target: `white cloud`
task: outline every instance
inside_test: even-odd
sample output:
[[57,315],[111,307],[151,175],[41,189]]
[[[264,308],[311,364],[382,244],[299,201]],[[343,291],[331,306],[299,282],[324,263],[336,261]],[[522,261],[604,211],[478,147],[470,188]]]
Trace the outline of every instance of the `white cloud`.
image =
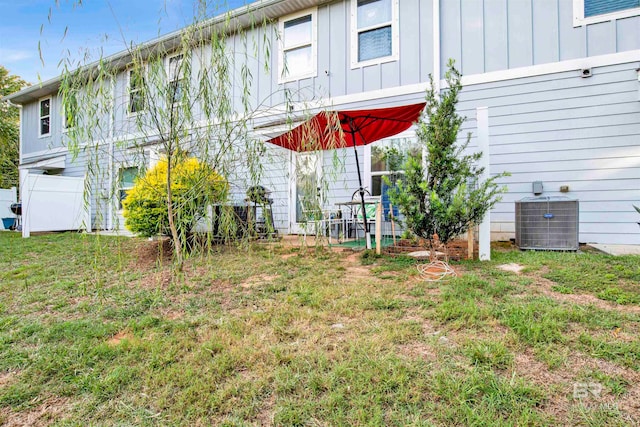
[[4,64],[17,62],[32,58],[34,56],[33,52],[26,50],[12,49],[8,49],[0,48],[0,63],[4,63]]

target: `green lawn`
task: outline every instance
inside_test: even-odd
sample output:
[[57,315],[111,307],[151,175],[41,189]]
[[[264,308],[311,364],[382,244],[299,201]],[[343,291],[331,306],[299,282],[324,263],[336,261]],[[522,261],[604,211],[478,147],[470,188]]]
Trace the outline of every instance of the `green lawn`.
[[[156,260],[157,243],[144,240],[56,233],[22,239],[15,233],[0,234],[0,425],[308,425],[312,426],[589,425],[633,425],[640,422],[640,257],[611,257],[595,253],[553,253],[495,250],[491,263],[465,262],[454,265],[463,275],[442,285],[421,282],[412,259],[365,256],[322,249],[259,245],[188,259],[183,273],[172,273],[168,259]],[[499,270],[498,265],[513,263],[526,267],[520,274]]]

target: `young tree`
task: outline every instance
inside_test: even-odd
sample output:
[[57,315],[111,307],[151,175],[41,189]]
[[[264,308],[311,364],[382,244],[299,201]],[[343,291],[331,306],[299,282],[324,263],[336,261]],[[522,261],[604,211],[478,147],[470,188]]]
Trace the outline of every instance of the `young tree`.
[[[113,96],[123,65],[101,60],[89,67],[68,66],[61,87],[62,100],[70,126],[67,144],[77,154],[83,153],[88,159],[88,171],[97,187],[105,180],[103,170],[108,158],[115,159],[108,166],[113,174],[117,162],[136,153],[141,159],[151,147],[166,159],[165,203],[169,233],[173,243],[175,260],[180,268],[185,257],[186,243],[180,220],[182,212],[194,212],[193,203],[208,205],[222,201],[207,198],[210,191],[195,192],[204,186],[193,186],[188,198],[172,196],[176,180],[173,175],[187,157],[194,157],[232,184],[244,180],[246,187],[260,183],[264,158],[264,142],[251,133],[253,122],[273,109],[273,99],[258,103],[254,92],[252,69],[263,68],[265,73],[269,73],[271,41],[274,37],[274,28],[265,21],[247,24],[234,21],[228,18],[212,20],[199,16],[175,38],[151,45],[129,48],[126,71],[128,86],[124,97]],[[198,9],[202,14],[211,9],[200,0]],[[114,182],[107,192],[112,195],[118,190]],[[120,128],[109,128],[109,123],[119,124]],[[232,211],[222,209],[223,214],[232,215]],[[230,223],[227,218],[220,223]],[[282,107],[279,111],[290,111]]]
[[[0,188],[8,188],[19,185],[18,169],[19,157],[19,112],[18,108],[5,102],[0,102]],[[28,84],[19,77],[14,75],[10,75],[8,70],[0,65],[0,98],[18,91]]]
[[404,223],[411,232],[427,241],[433,261],[440,241],[446,252],[446,244],[469,229],[470,224],[479,223],[487,212],[500,200],[500,193],[505,191],[495,182],[506,174],[495,175],[487,180],[480,181],[484,170],[476,165],[483,153],[465,154],[471,138],[470,132],[464,143],[458,143],[458,135],[465,118],[457,114],[456,107],[461,89],[461,75],[450,59],[445,77],[449,88],[439,95],[435,92],[433,79],[430,75],[431,86],[426,93],[427,105],[418,126],[417,135],[426,152],[426,163],[417,157],[410,156],[406,162],[404,177],[397,181],[397,186],[389,191],[390,200],[397,205],[404,216]]

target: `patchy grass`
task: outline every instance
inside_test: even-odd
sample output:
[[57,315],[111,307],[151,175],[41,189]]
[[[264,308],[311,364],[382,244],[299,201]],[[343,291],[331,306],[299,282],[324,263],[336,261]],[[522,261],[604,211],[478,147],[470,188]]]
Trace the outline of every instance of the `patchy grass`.
[[[222,249],[217,253],[189,258],[183,272],[173,272],[166,258],[157,262],[158,242],[68,234],[42,235],[23,240],[15,233],[0,233],[0,424],[15,425],[333,425],[421,426],[444,425],[627,425],[640,421],[640,320],[637,257],[612,258],[597,254],[495,252],[492,263],[464,262],[455,266],[464,275],[440,284],[421,282],[413,259],[380,257],[368,252],[364,257],[318,248],[299,249],[278,244]],[[576,384],[602,388],[584,398],[574,398]],[[522,274],[500,271],[497,265],[515,262],[525,267]]]

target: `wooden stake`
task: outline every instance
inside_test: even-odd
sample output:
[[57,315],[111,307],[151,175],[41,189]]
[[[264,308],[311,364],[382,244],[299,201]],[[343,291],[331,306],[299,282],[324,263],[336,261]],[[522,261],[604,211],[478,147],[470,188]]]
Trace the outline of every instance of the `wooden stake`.
[[390,211],[391,225],[392,231],[393,245],[396,246],[396,237],[395,224],[393,210],[393,206],[391,203],[389,206]]
[[379,256],[381,253],[381,244],[382,214],[382,203],[376,203],[376,210],[375,221],[376,223],[375,228],[376,252]]

